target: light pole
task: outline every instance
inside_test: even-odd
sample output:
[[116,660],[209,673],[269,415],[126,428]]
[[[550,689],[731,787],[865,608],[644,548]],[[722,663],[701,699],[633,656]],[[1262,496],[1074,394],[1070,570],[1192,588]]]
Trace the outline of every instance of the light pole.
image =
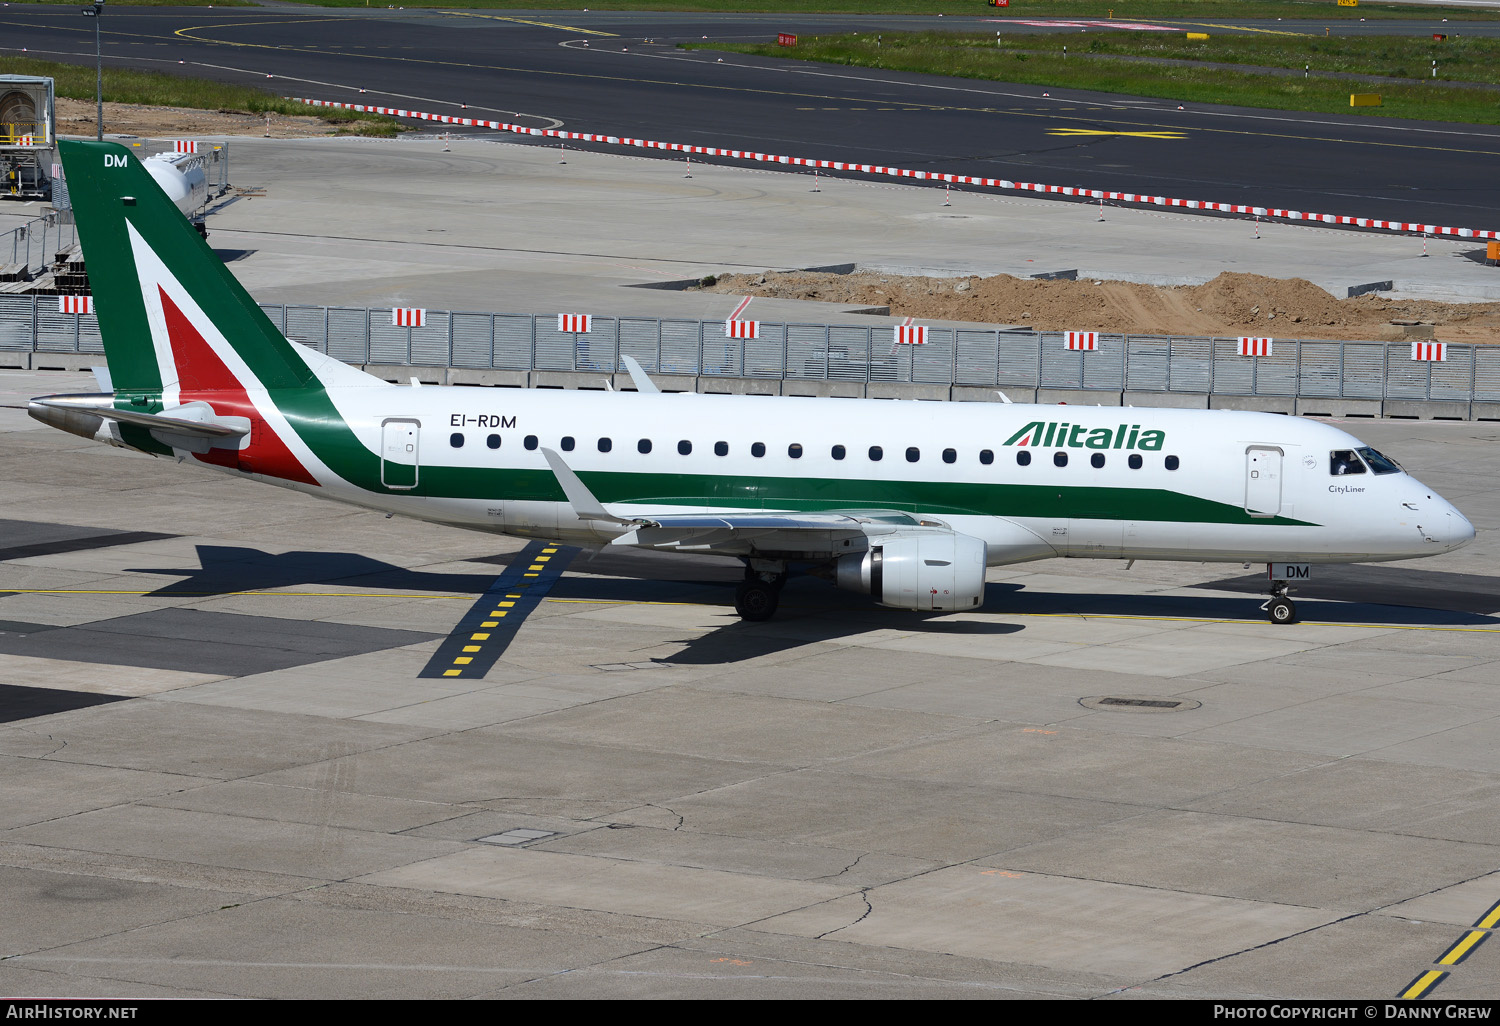
[[97,141],[102,141],[103,129],[102,104],[102,51],[100,18],[105,0],[93,0],[93,5],[82,9],[83,15],[95,18],[96,40],[96,135]]

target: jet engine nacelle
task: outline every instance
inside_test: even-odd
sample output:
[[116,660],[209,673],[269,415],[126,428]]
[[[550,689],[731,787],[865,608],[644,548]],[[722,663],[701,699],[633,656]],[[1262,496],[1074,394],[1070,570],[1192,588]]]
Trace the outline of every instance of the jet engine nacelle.
[[844,555],[837,561],[836,580],[838,587],[871,595],[882,605],[924,611],[953,611],[974,609],[983,604],[987,553],[985,541],[970,536],[939,531],[882,536],[873,540],[865,553]]

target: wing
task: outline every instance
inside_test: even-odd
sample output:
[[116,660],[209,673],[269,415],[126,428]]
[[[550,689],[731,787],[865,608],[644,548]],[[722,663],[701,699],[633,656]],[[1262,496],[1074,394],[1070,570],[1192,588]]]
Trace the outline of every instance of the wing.
[[[899,511],[867,509],[812,512],[772,512],[672,514],[630,518],[608,511],[554,450],[542,449],[578,518],[619,525],[628,529],[611,543],[661,550],[778,559],[825,559],[866,550],[872,540],[896,534],[908,535],[915,532],[954,533],[948,524]],[[1056,554],[1052,548],[1028,530],[1006,522],[1005,562],[1039,558]]]

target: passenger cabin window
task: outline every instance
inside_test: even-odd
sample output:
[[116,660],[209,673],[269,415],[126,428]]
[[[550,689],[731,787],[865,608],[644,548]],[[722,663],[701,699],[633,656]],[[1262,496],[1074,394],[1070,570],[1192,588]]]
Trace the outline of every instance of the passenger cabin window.
[[1164,464],[1167,471],[1175,471],[1179,469],[1180,463],[1179,458],[1175,455],[1170,455],[1165,458]]
[[638,440],[638,452],[642,454],[649,454],[652,450],[652,443],[650,439],[643,439]]
[[461,448],[464,444],[465,438],[462,433],[454,433],[450,435],[450,445],[455,448]]
[[868,451],[868,456],[871,461],[880,461],[883,457],[883,448],[879,446],[871,446]]
[[764,456],[766,451],[766,446],[761,442],[754,442],[751,447],[751,455],[756,458],[760,458]]
[[1130,469],[1135,470],[1141,469],[1143,465],[1143,457],[1139,454],[1131,454],[1128,458],[1127,463]]
[[994,459],[994,454],[992,450],[984,449],[979,453],[979,459],[982,465],[989,465],[993,463]]
[[692,442],[688,440],[680,440],[677,446],[677,450],[680,455],[690,455],[693,449]]
[[949,448],[945,448],[942,453],[942,459],[945,464],[954,464],[957,460],[957,455],[956,450]]
[[920,461],[920,450],[916,447],[908,447],[905,453],[905,457],[908,462],[914,463]]
[[1102,469],[1106,463],[1106,457],[1101,453],[1095,452],[1091,457],[1091,465],[1097,469]]
[[791,443],[788,447],[788,457],[794,459],[800,459],[803,454],[803,446],[799,443]]
[[539,444],[539,440],[537,436],[533,435],[526,435],[523,441],[524,448],[529,451],[537,450]]
[[846,448],[842,445],[834,445],[831,449],[831,455],[834,460],[840,461],[846,458]]
[[1353,450],[1335,450],[1330,453],[1330,474],[1334,476],[1361,474],[1366,473],[1366,468]]
[[1054,454],[1053,461],[1055,466],[1060,467],[1066,467],[1068,463],[1068,454],[1064,451],[1059,451]]
[[501,446],[501,436],[498,434],[489,434],[486,439],[487,447],[493,450],[498,450]]
[[727,442],[723,441],[717,441],[714,446],[714,451],[715,455],[720,457],[727,456],[729,452],[729,447]]
[[1362,447],[1356,451],[1376,475],[1404,472],[1397,461],[1369,447]]
[[612,440],[607,437],[602,437],[598,439],[597,447],[599,452],[604,453],[610,452],[612,448]]
[[1016,463],[1020,466],[1028,466],[1032,460],[1032,456],[1030,452],[1024,449],[1021,449],[1016,452]]
[[572,451],[575,447],[575,439],[571,436],[563,436],[560,440],[560,448],[564,451]]

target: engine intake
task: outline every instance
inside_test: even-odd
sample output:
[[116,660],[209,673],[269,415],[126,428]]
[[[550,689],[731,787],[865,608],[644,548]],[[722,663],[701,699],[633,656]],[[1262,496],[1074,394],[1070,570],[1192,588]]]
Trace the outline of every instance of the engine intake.
[[987,552],[985,542],[972,536],[934,531],[880,537],[866,552],[841,556],[836,565],[836,584],[841,588],[870,595],[880,604],[898,608],[928,611],[957,611],[977,608],[983,604]]

